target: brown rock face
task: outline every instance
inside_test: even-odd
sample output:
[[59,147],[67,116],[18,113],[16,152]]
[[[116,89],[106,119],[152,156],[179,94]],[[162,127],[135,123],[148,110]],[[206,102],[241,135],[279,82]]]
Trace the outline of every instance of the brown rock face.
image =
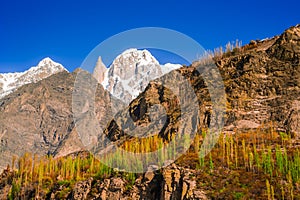
[[300,25],[296,25],[298,26],[292,27],[284,32],[274,44],[272,47],[267,50],[267,53],[273,56],[279,60],[286,61],[288,61],[294,64],[299,65],[299,61],[300,57],[299,58],[300,50]]
[[228,107],[228,111],[227,127],[231,125],[239,129],[245,127],[251,128],[264,127],[272,127],[278,130],[293,133],[299,133],[300,130],[298,124],[300,119],[299,114],[299,106],[300,66],[299,60],[300,52],[300,26],[298,25],[287,30],[280,36],[265,50],[259,48],[259,45],[263,46],[264,42],[258,44],[258,48],[249,51],[236,56],[229,57],[217,62],[217,64],[223,77],[226,89]]
[[197,189],[196,182],[195,178],[191,178],[193,174],[193,172],[189,170],[186,170],[182,168],[178,168],[175,164],[172,164],[172,165],[164,169],[162,173],[163,178],[161,190],[161,194],[160,199],[162,200],[193,199],[201,199],[203,200],[208,199],[205,194],[205,192],[199,189]]
[[[0,100],[0,169],[5,168],[11,161],[13,156],[20,156],[27,152],[34,154],[43,155],[52,154],[58,156],[64,156],[73,152],[82,150],[83,146],[78,136],[74,123],[72,108],[72,94],[74,87],[74,83],[77,73],[71,74],[67,72],[62,72],[34,84],[29,84],[20,88],[15,92],[7,96]],[[90,105],[89,109],[77,113],[79,119],[81,115],[89,115],[94,116],[101,124],[105,117],[110,118],[111,109],[109,104],[110,96],[108,92],[104,91],[101,85],[98,85],[95,96],[95,103]],[[73,102],[75,104],[79,102]]]
[[10,163],[13,155],[19,156],[26,152],[36,153],[40,155],[45,155],[52,152],[59,144],[68,133],[68,127],[72,120],[72,114],[70,108],[71,99],[70,97],[72,89],[71,88],[72,85],[67,83],[72,81],[74,77],[66,72],[63,72],[35,84],[30,84],[22,87],[12,94],[11,94],[0,100],[0,117],[0,131],[3,135],[1,139],[0,149],[1,153],[0,161],[1,169]]

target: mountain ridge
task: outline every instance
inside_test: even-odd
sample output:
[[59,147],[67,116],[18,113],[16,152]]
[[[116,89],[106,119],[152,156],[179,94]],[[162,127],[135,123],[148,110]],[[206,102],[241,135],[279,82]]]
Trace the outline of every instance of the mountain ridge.
[[27,70],[23,72],[8,73],[4,73],[0,74],[0,98],[2,98],[7,95],[11,93],[23,85],[33,83],[35,83],[52,75],[63,71],[69,71],[60,64],[55,62],[51,59],[48,57],[46,57],[39,62],[37,66],[34,66]]

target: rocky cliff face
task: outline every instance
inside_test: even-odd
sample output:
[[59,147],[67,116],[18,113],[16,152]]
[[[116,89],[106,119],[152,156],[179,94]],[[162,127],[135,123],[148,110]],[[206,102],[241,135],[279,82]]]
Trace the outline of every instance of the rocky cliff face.
[[300,81],[299,83],[300,67],[299,59],[300,53],[300,25],[287,29],[283,34],[268,41],[259,42],[254,45],[253,49],[248,50],[240,54],[232,56],[216,61],[225,82],[228,106],[227,129],[232,130],[235,128],[257,128],[272,127],[278,130],[297,134],[300,133],[300,127],[299,106],[300,100],[299,91]]

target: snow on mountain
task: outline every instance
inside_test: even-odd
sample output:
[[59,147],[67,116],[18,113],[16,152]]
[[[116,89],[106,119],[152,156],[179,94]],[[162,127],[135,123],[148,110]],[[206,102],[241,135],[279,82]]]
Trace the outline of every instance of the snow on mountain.
[[59,72],[66,71],[68,71],[60,64],[55,62],[49,58],[46,58],[39,62],[40,63],[36,66],[32,67],[28,70],[24,72],[8,73],[4,73],[0,74],[0,99],[16,90],[18,88],[26,84],[33,83],[35,83],[50,76]]
[[161,65],[161,67],[163,74],[169,73],[171,71],[175,69],[177,69],[183,66],[179,64],[165,63],[167,64]]
[[97,62],[94,73],[95,78],[102,84],[104,88],[108,90],[112,95],[126,103],[128,103],[139,95],[146,87],[150,81],[160,77],[165,74],[173,70],[181,67],[181,64],[172,64],[168,63],[164,65],[160,65],[154,56],[152,56],[150,52],[146,50],[128,49],[115,58],[109,68],[105,68],[102,66],[106,66],[102,63],[101,57]]

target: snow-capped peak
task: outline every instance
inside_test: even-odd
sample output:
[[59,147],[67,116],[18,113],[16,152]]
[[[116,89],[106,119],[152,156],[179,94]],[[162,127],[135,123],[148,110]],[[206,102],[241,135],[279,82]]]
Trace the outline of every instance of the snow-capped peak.
[[153,57],[151,53],[147,50],[140,50],[133,48],[126,50],[118,56],[116,58],[113,62],[112,65],[120,65],[118,66],[124,65],[128,65],[129,63],[129,67],[133,67],[132,64],[135,63],[142,65],[155,64],[159,65],[159,62],[155,59],[157,58]]
[[55,62],[48,57],[40,61],[37,66],[32,67],[26,71],[24,72],[10,73],[6,73],[0,74],[0,99],[16,90],[18,88],[26,84],[33,83],[35,83],[52,75],[63,71],[67,71],[66,67],[65,69],[61,64]]
[[43,59],[42,59],[37,66],[41,66],[50,65],[56,66],[60,65],[61,67],[61,64],[54,62],[51,58],[47,57]]
[[32,67],[27,71],[45,70],[49,73],[52,74],[62,71],[68,71],[67,69],[62,66],[62,65],[56,62],[54,62],[51,58],[47,57],[43,59],[37,64],[39,65]]
[[[95,70],[97,68],[99,69],[93,72],[97,80],[104,80],[100,82],[104,88],[108,90],[112,95],[127,103],[138,96],[146,87],[150,81],[155,79],[177,68],[182,66],[179,64],[172,64],[160,65],[156,58],[147,50],[140,50],[132,48],[126,50],[116,57],[110,66],[107,70],[101,69],[97,66],[104,66],[104,64],[99,63],[101,60],[97,62]],[[99,76],[103,73],[103,78]]]

